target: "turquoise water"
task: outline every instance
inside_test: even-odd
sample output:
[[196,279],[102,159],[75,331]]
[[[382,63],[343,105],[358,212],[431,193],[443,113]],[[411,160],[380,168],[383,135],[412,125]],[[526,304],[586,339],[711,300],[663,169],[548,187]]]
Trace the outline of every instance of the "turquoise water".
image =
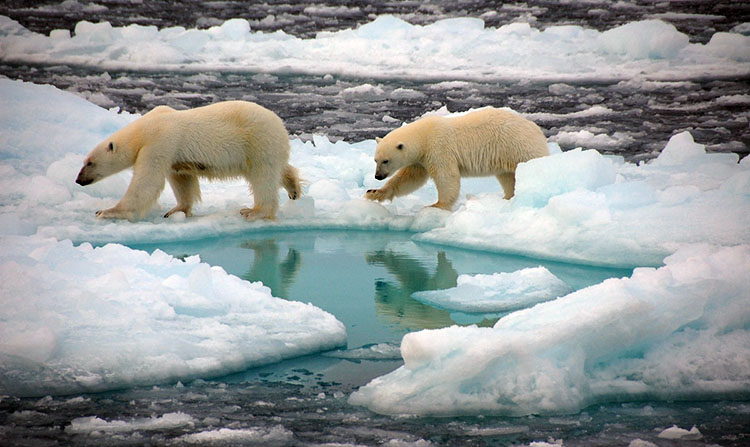
[[[253,436],[235,442],[227,439],[203,445],[319,446],[325,445],[408,446],[520,446],[535,442],[562,443],[566,446],[625,447],[638,438],[654,445],[717,445],[738,447],[748,445],[748,418],[750,407],[747,401],[677,402],[630,402],[593,405],[574,415],[510,417],[488,415],[441,418],[391,417],[348,404],[349,393],[373,378],[388,373],[402,364],[397,347],[406,332],[457,324],[492,325],[499,316],[452,313],[429,307],[411,298],[412,292],[456,286],[457,275],[513,271],[542,265],[576,290],[612,277],[629,276],[629,270],[595,268],[415,243],[406,232],[310,231],[264,232],[192,242],[133,246],[150,251],[157,248],[178,257],[199,254],[202,260],[250,281],[263,281],[275,296],[312,303],[334,314],[347,327],[348,345],[340,350],[298,358],[228,376],[79,395],[38,398],[0,398],[0,445],[187,445],[180,437],[194,434],[233,433],[243,430]],[[671,424],[687,429],[696,424],[704,438],[696,441],[667,441],[656,436]],[[74,421],[91,416],[121,424],[107,432],[69,430]],[[190,416],[190,423],[176,426],[148,424],[167,415]]]
[[469,314],[438,309],[419,302],[411,297],[414,292],[455,287],[457,277],[462,274],[506,272],[542,265],[575,289],[599,283],[606,278],[628,276],[633,270],[580,266],[413,242],[409,232],[328,231],[307,230],[290,232],[263,232],[198,241],[151,245],[136,245],[131,247],[150,251],[159,249],[177,257],[199,255],[202,261],[224,268],[227,272],[252,282],[261,281],[272,290],[274,296],[313,304],[333,314],[346,325],[348,343],[345,351],[310,356],[252,370],[236,376],[244,380],[254,377],[308,385],[321,382],[338,384],[346,392],[398,367],[402,362],[398,354],[398,347],[404,334],[424,329],[471,324],[491,327],[501,314]]

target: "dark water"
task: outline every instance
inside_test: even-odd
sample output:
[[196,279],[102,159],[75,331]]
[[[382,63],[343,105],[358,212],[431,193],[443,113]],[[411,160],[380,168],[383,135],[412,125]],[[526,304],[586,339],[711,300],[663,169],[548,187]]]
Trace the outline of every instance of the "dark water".
[[[746,104],[714,101],[721,96],[744,95],[750,91],[750,78],[703,79],[688,83],[656,83],[647,88],[636,84],[599,82],[572,85],[561,94],[545,83],[468,82],[447,87],[424,81],[258,74],[202,72],[198,73],[108,72],[64,66],[0,64],[0,76],[53,85],[90,99],[103,107],[118,107],[131,112],[143,113],[163,103],[176,108],[194,107],[221,100],[247,99],[271,108],[283,118],[291,134],[307,139],[313,133],[354,142],[382,136],[405,121],[412,121],[427,111],[446,106],[453,112],[483,106],[510,107],[520,112],[559,115],[535,119],[549,138],[563,131],[576,132],[584,129],[596,134],[618,135],[618,143],[610,147],[596,147],[603,152],[620,154],[630,161],[655,157],[672,134],[687,130],[710,151],[739,153],[744,157],[750,150],[750,124]],[[74,1],[61,5],[50,2],[5,1],[0,7],[0,13],[11,17],[32,30],[46,34],[57,28],[73,29],[78,20],[107,20],[119,27],[134,23],[160,26],[209,27],[234,16],[248,19],[255,31],[281,30],[302,37],[313,37],[316,32],[344,29],[368,22],[380,14],[394,14],[416,24],[427,24],[439,19],[461,16],[482,17],[488,26],[498,26],[517,20],[526,20],[540,28],[552,25],[575,24],[602,30],[636,20],[658,18],[674,24],[694,42],[706,43],[714,32],[725,31],[750,20],[750,2],[728,1],[631,2],[628,7],[616,7],[609,1],[566,2],[534,1],[501,4],[487,1],[387,2],[270,2],[262,3],[232,1],[210,2],[172,2],[159,0],[143,2],[101,1],[92,5]],[[343,89],[368,83],[376,84],[385,90],[382,98],[345,98],[339,94]],[[558,116],[587,109],[596,104],[611,109],[614,114],[585,117]],[[424,94],[417,98],[389,99],[390,91],[405,87]],[[384,114],[397,120],[384,123]],[[275,20],[262,20],[271,15]],[[563,149],[574,146],[568,142]]]

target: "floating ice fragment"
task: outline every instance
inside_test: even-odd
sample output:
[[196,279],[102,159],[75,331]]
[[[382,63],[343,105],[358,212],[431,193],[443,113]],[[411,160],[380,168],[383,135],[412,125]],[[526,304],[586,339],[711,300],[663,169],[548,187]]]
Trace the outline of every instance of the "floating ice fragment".
[[95,416],[77,418],[72,420],[70,425],[65,428],[65,431],[74,434],[98,432],[110,434],[113,433],[123,433],[148,430],[168,430],[195,426],[195,420],[192,416],[179,412],[173,413],[166,413],[161,416],[155,417],[135,419],[129,421],[119,420],[107,421]]
[[649,441],[647,441],[639,439],[633,439],[628,445],[628,447],[658,447],[657,445]]
[[344,350],[330,351],[323,354],[324,356],[354,360],[399,360],[402,358],[399,345],[390,343],[380,343],[376,344],[366,345],[359,348]]
[[269,428],[247,428],[243,429],[225,428],[204,431],[180,436],[175,440],[180,444],[199,445],[203,446],[222,445],[244,445],[249,443],[253,445],[278,446],[286,445],[294,439],[293,433],[280,425]]
[[390,93],[389,97],[393,100],[414,100],[423,99],[427,96],[425,94],[415,90],[406,88],[397,88]]
[[459,275],[457,282],[457,287],[441,290],[416,292],[412,296],[419,301],[445,309],[473,313],[485,313],[502,312],[527,307],[565,295],[572,291],[571,287],[566,284],[542,266],[534,268],[529,268],[508,273],[497,273],[490,275]]
[[354,101],[352,100],[365,101],[380,101],[386,99],[385,93],[382,87],[369,84],[365,84],[358,86],[344,89],[339,93],[345,100]]
[[697,440],[702,439],[703,436],[696,426],[693,426],[689,431],[674,425],[671,427],[666,429],[659,433],[658,437],[663,439],[678,440]]
[[585,129],[578,131],[563,131],[551,137],[550,140],[567,147],[582,147],[598,149],[611,149],[632,143],[634,141],[633,137],[621,132],[616,132],[611,136],[603,133],[595,134]]

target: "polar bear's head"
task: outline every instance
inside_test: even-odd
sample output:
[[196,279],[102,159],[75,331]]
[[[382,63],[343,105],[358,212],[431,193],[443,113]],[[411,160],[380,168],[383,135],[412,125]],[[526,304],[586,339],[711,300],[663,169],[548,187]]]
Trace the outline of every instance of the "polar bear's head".
[[439,122],[440,117],[425,117],[392,131],[383,138],[376,138],[377,144],[375,155],[376,169],[375,176],[376,180],[382,180],[393,174],[401,168],[420,162]]
[[408,152],[406,142],[398,141],[394,138],[390,138],[390,134],[383,139],[375,138],[378,143],[375,154],[376,169],[375,176],[376,180],[382,180],[391,175],[399,169],[409,164],[406,153]]
[[123,137],[122,131],[119,131],[114,134],[100,143],[88,154],[76,179],[76,183],[83,186],[91,184],[125,169],[133,166],[135,158],[133,154],[137,152],[132,150],[129,146],[133,144]]

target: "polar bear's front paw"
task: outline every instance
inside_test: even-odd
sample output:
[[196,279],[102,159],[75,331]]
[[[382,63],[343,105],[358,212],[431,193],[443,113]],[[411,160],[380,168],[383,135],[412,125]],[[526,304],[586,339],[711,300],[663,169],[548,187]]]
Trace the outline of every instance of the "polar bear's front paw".
[[390,198],[385,190],[381,188],[382,189],[370,189],[366,191],[365,197],[366,199],[380,202],[391,199]]
[[124,211],[115,207],[103,210],[96,211],[96,217],[100,219],[126,219],[130,220],[133,216],[133,212]]
[[248,221],[263,219],[273,220],[275,217],[275,213],[270,213],[261,209],[257,208],[242,208],[239,213]]
[[178,205],[166,212],[163,217],[168,218],[173,214],[177,212],[183,212],[185,215],[185,217],[190,217],[192,216],[191,207],[186,205]]

